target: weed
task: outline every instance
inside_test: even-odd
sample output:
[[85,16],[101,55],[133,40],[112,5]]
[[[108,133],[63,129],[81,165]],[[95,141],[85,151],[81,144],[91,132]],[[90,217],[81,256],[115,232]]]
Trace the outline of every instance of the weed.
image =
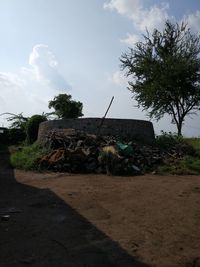
[[30,170],[39,170],[38,159],[48,151],[42,146],[36,143],[32,144],[34,145],[27,146],[20,148],[12,154],[10,159],[12,166],[19,169]]

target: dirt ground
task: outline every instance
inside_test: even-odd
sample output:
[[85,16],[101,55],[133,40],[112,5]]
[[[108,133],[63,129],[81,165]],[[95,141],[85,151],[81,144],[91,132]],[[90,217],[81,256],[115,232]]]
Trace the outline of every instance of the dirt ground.
[[13,170],[8,166],[8,153],[0,153],[0,266],[31,266],[60,267],[64,266],[77,267],[168,267],[200,267],[200,176],[160,176],[152,175],[129,177],[116,177],[100,175],[75,175],[52,173],[38,173]]

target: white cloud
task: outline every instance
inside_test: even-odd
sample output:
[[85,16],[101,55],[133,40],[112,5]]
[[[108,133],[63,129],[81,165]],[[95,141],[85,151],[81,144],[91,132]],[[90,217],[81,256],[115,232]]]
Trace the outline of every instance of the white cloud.
[[[21,68],[18,72],[14,73],[4,72],[0,72],[0,94],[1,98],[0,113],[9,112],[13,113],[18,114],[22,112],[27,116],[38,113],[47,112],[48,110],[48,101],[52,99],[56,95],[64,90],[69,90],[70,86],[65,80],[65,79],[60,73],[58,67],[58,63],[54,55],[50,50],[47,45],[40,44],[33,47],[29,57],[29,67],[25,67]],[[3,117],[0,117],[1,122]]]
[[[120,41],[130,46],[137,42],[142,35],[141,34],[146,32],[147,29],[150,33],[155,29],[162,30],[164,26],[165,21],[168,20],[175,21],[175,18],[169,14],[169,5],[167,2],[163,2],[158,5],[145,6],[145,0],[110,0],[104,4],[104,8],[107,9],[114,10],[118,13],[125,16],[131,20],[133,24],[134,29],[134,34],[128,33],[126,38],[121,39]],[[200,32],[200,9],[195,12],[183,17],[180,21],[186,21],[191,29],[197,31],[195,32]]]
[[118,10],[116,11],[120,14],[123,14],[131,16],[133,12],[139,10],[141,7],[141,1],[137,0],[111,0],[110,2],[106,3],[104,3],[104,7],[105,9]]
[[122,86],[127,87],[128,83],[127,85],[127,78],[125,77],[123,72],[121,71],[117,71],[113,73],[109,79],[110,81],[111,82],[116,85],[118,86]]
[[57,66],[58,64],[54,55],[49,49],[47,45],[41,44],[39,44],[34,46],[31,53],[30,52],[29,60],[29,64],[34,67],[37,66],[39,66],[45,64],[53,68]]
[[195,30],[195,31],[200,32],[200,10],[197,10],[196,13],[189,14],[188,16],[184,17],[184,19],[187,23],[188,22],[189,27],[190,27]]
[[128,87],[128,82],[130,81],[134,82],[135,81],[134,77],[128,78],[130,77],[126,77],[125,73],[126,72],[118,70],[120,71],[116,71],[111,74],[107,74],[107,81],[113,85],[115,85],[115,86],[123,88],[123,90]]
[[70,89],[70,85],[66,82],[64,78],[59,72],[58,67],[58,63],[56,60],[55,56],[49,49],[47,45],[41,44],[39,44],[34,46],[31,53],[30,52],[29,60],[29,64],[31,68],[23,70],[23,71],[27,71],[30,73],[34,74],[37,80],[41,82],[45,82],[47,83],[54,88],[58,90],[68,90]]
[[138,27],[142,32],[146,31],[147,28],[149,32],[153,31],[156,28],[160,30],[161,29],[162,29],[166,20],[170,18],[169,14],[168,13],[169,6],[167,4],[163,4],[160,6],[153,6],[148,9],[143,9],[135,15],[134,13],[133,16],[133,20],[137,28]]
[[19,87],[23,86],[24,84],[23,78],[22,80],[18,75],[12,73],[6,72],[0,72],[0,87],[2,90],[12,86]]
[[136,34],[133,34],[127,33],[127,37],[123,39],[120,40],[121,43],[124,43],[130,46],[132,46],[140,40],[140,36]]
[[134,0],[112,0],[109,2],[104,4],[104,8],[108,9],[115,10],[120,14],[125,15],[130,19],[132,20],[135,30],[139,32],[144,32],[147,28],[150,32],[151,31],[155,28],[161,29],[164,24],[164,23],[169,17],[168,11],[169,7],[169,5],[165,3],[163,3],[159,5],[150,6],[149,8],[145,8],[143,2],[144,1]]

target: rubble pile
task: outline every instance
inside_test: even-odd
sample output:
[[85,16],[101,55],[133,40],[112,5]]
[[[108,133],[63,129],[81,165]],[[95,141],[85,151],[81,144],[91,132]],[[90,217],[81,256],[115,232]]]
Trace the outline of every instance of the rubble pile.
[[139,174],[155,170],[157,166],[166,160],[180,158],[185,153],[181,147],[177,148],[173,147],[170,151],[161,151],[158,147],[139,144],[133,141],[129,142],[113,137],[107,136],[99,136],[88,134],[82,131],[78,131],[73,129],[67,129],[63,130],[57,129],[49,132],[46,136],[45,141],[45,145],[49,150],[50,152],[39,160],[40,167],[51,170],[74,173],[96,173],[119,174]]

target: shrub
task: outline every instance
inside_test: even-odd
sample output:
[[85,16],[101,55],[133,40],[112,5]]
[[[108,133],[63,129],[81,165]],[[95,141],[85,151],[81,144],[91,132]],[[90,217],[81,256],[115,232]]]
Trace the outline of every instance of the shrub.
[[184,141],[183,137],[179,136],[176,134],[170,133],[172,132],[166,133],[168,132],[161,131],[162,134],[156,137],[156,144],[161,148],[166,149],[164,148],[169,148],[180,143],[183,143]]
[[188,156],[184,158],[182,162],[182,164],[186,166],[189,169],[196,171],[200,173],[200,158],[193,157],[189,156]]
[[33,115],[33,116],[29,118],[26,124],[26,140],[27,144],[31,144],[35,142],[37,140],[39,125],[42,122],[47,121],[47,119],[45,115]]
[[196,156],[200,158],[200,138],[188,138],[184,140],[194,148],[196,152]]
[[47,152],[47,149],[40,145],[36,143],[33,144],[29,146],[26,146],[20,149],[18,149],[18,151],[12,154],[10,159],[12,166],[19,169],[30,170],[39,170],[40,168],[38,164],[38,159],[42,156]]

